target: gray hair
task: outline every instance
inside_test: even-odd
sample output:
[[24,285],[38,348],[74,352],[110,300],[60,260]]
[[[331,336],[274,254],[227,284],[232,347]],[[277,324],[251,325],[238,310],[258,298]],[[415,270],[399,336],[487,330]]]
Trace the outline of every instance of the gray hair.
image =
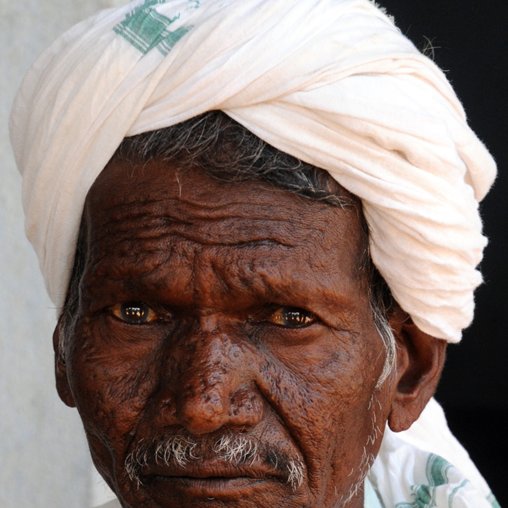
[[[389,288],[372,262],[368,246],[368,228],[362,212],[361,201],[341,188],[326,171],[306,163],[271,146],[222,112],[212,111],[176,125],[126,138],[125,138],[112,158],[130,163],[143,163],[153,160],[161,160],[178,163],[179,168],[200,168],[212,177],[220,181],[235,182],[254,180],[263,181],[308,199],[318,200],[333,206],[355,208],[360,215],[363,227],[365,248],[359,263],[359,272],[367,275],[369,296],[374,323],[386,349],[385,364],[378,383],[379,387],[392,371],[396,354],[395,339],[387,318],[394,301]],[[84,269],[86,250],[86,223],[82,218],[73,268],[61,317],[62,339],[72,333],[79,304],[79,286]],[[64,352],[62,341],[60,345],[62,356]]]
[[276,448],[267,447],[264,443],[254,438],[227,431],[217,436],[195,436],[183,433],[173,434],[156,438],[146,441],[142,439],[134,445],[124,462],[124,469],[130,480],[139,488],[143,483],[141,473],[149,464],[172,466],[184,471],[189,464],[201,461],[205,457],[211,457],[231,465],[239,467],[256,463],[265,464],[272,470],[279,473],[292,490],[296,490],[302,485],[305,475],[304,464],[298,456],[289,456],[284,452]]

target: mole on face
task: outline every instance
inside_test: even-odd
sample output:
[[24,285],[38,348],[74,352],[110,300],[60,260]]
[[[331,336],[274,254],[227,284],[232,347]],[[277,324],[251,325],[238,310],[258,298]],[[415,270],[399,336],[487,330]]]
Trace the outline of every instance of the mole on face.
[[68,374],[73,397],[83,419],[95,463],[126,507],[363,507],[362,481],[370,459],[381,443],[375,422],[386,422],[387,406],[375,387],[384,363],[384,349],[372,320],[365,281],[358,273],[358,262],[365,246],[357,211],[309,200],[260,182],[224,183],[213,180],[200,170],[180,170],[176,164],[155,161],[138,167],[113,160],[89,191],[85,211],[88,235],[86,266],[82,281],[78,324],[69,349]]

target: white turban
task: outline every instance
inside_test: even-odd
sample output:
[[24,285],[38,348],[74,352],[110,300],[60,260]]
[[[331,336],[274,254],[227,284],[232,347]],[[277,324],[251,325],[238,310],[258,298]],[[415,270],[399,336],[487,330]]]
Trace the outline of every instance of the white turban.
[[476,268],[487,240],[482,235],[478,206],[496,176],[494,161],[466,123],[464,110],[442,72],[404,37],[385,14],[368,0],[146,0],[103,12],[71,29],[44,53],[29,72],[16,99],[11,120],[11,137],[22,179],[27,234],[37,253],[50,296],[59,308],[63,303],[72,265],[82,208],[87,192],[124,137],[176,124],[209,110],[220,109],[268,143],[304,161],[327,170],[342,186],[361,198],[369,227],[371,257],[400,305],[423,331],[451,342],[460,341],[461,330],[471,322],[474,304],[473,292],[482,279]]

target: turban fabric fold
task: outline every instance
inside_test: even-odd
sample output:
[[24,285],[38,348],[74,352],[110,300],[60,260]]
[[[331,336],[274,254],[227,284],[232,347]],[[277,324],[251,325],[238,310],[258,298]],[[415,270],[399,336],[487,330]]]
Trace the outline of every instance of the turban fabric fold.
[[45,51],[27,75],[16,100],[11,119],[11,137],[19,169],[23,175],[23,193],[27,233],[36,250],[51,298],[59,308],[63,303],[71,269],[84,200],[91,185],[125,137],[173,125],[210,110],[221,110],[274,147],[326,170],[344,187],[361,198],[370,233],[370,250],[374,262],[400,305],[423,331],[451,342],[460,340],[461,330],[472,321],[474,290],[481,281],[477,267],[486,241],[482,235],[478,204],[493,182],[496,164],[468,126],[461,105],[442,72],[401,34],[389,18],[369,0],[172,0],[147,0],[104,11],[72,28]]

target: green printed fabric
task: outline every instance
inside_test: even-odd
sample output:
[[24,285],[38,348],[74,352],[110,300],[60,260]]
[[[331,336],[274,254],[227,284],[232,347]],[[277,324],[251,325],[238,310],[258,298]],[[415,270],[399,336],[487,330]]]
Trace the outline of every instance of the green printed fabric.
[[371,494],[367,495],[368,484],[366,484],[365,508],[501,508],[491,493],[483,491],[469,481],[459,469],[437,454],[427,452],[409,445],[397,437],[394,433],[388,432],[385,436],[386,441],[383,445],[380,453],[369,474],[368,480],[377,495],[377,499],[373,499]]
[[[158,5],[167,3],[167,0],[146,0],[142,4],[133,9],[126,17],[123,21],[114,27],[114,32],[121,36],[133,46],[142,53],[146,54],[155,48],[163,55],[167,55],[178,41],[187,33],[192,29],[191,25],[182,25],[175,27],[181,17],[181,13],[177,12],[171,17],[166,16],[159,13],[156,8]],[[195,9],[200,7],[200,3],[196,1],[191,1],[188,6]]]

